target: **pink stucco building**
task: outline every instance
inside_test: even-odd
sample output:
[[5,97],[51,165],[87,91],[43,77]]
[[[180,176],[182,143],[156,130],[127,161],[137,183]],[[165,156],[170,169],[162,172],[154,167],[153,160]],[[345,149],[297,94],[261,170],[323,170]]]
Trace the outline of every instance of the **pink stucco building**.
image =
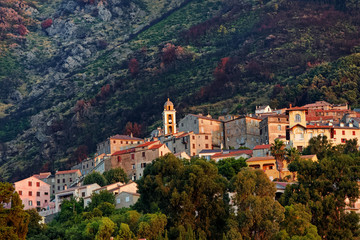
[[44,182],[33,176],[31,177],[30,177],[14,183],[15,187],[15,190],[19,195],[24,205],[24,209],[38,208],[42,209],[48,207],[50,202],[50,185]]

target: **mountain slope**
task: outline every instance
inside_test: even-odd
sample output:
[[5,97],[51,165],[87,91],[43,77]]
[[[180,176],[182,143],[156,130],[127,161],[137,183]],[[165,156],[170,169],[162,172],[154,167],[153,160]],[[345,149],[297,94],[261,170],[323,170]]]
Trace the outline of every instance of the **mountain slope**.
[[[38,29],[27,36],[25,44],[12,51],[13,57],[6,57],[11,61],[20,61],[22,69],[17,70],[26,73],[26,81],[18,85],[16,91],[2,101],[3,116],[0,127],[1,175],[5,178],[15,179],[29,175],[33,171],[58,169],[76,163],[81,152],[94,152],[97,143],[110,135],[123,131],[128,121],[142,124],[144,134],[157,124],[161,117],[162,105],[167,97],[171,97],[180,116],[189,111],[215,114],[238,113],[253,110],[255,105],[271,102],[272,107],[281,107],[291,103],[298,104],[321,99],[325,99],[331,102],[349,102],[355,107],[358,103],[357,78],[359,63],[357,54],[337,60],[358,51],[360,19],[357,10],[341,5],[327,5],[317,1],[228,1],[212,0],[174,1],[168,6],[165,0],[157,5],[150,1],[128,1],[128,17],[121,16],[117,9],[122,1],[97,2],[93,4],[68,1],[58,2],[57,11],[48,13],[45,2],[41,21],[51,18],[54,24],[44,30]],[[323,86],[334,86],[344,81],[342,76],[346,76],[348,84],[326,90]],[[322,82],[315,79],[326,72]]]

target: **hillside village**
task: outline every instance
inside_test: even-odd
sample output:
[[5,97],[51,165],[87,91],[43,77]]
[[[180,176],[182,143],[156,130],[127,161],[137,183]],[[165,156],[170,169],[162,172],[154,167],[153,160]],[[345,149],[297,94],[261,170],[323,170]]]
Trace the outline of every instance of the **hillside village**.
[[[228,158],[245,158],[249,167],[263,170],[271,180],[276,182],[277,196],[283,193],[286,185],[296,180],[295,176],[288,170],[286,162],[280,174],[276,165],[275,157],[271,155],[271,145],[280,140],[289,148],[296,148],[300,153],[307,147],[310,139],[317,136],[326,136],[333,145],[342,144],[349,140],[360,138],[360,113],[357,109],[351,110],[347,104],[339,105],[330,104],[324,101],[319,101],[299,107],[290,106],[283,109],[272,109],[268,106],[257,106],[254,114],[221,116],[217,119],[199,114],[188,114],[177,122],[176,111],[172,102],[168,99],[164,104],[163,115],[163,126],[153,131],[147,139],[141,139],[131,135],[118,135],[111,136],[97,145],[97,151],[94,157],[85,159],[78,164],[67,170],[58,171],[54,174],[49,172],[36,174],[30,177],[14,183],[15,188],[23,202],[25,209],[37,208],[44,217],[59,212],[62,200],[72,197],[84,199],[84,207],[90,203],[92,193],[107,189],[116,195],[116,208],[128,207],[134,204],[139,198],[136,181],[142,177],[145,167],[155,159],[170,153],[181,159],[189,159],[193,157],[198,157],[216,161]],[[83,185],[82,183],[86,175],[95,171],[101,173],[118,167],[122,168],[131,180],[127,183],[120,182],[102,187],[97,184]],[[301,158],[317,161],[316,155],[302,155]],[[359,212],[360,203],[355,203],[351,209]],[[279,177],[287,180],[287,182],[279,182]]]

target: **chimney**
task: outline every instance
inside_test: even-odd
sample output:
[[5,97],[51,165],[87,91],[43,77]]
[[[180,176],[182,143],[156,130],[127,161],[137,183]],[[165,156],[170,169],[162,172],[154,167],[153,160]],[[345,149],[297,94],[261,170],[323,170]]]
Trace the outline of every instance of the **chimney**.
[[131,131],[130,137],[133,138],[133,133]]
[[292,108],[292,104],[290,104],[290,108]]

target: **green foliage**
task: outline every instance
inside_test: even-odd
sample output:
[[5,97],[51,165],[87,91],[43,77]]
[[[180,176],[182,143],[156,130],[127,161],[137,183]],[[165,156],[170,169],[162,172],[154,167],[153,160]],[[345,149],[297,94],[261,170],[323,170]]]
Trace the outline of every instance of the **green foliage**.
[[114,168],[104,172],[103,175],[105,177],[107,184],[112,184],[118,182],[127,183],[129,179],[128,178],[125,172],[122,168],[118,167],[120,168]]
[[280,180],[282,179],[281,172],[282,174],[283,165],[284,165],[283,163],[285,159],[285,155],[286,151],[285,150],[285,146],[284,142],[278,139],[275,139],[275,142],[271,144],[270,151],[272,156],[274,156],[276,163],[277,170],[279,171],[279,178]]
[[214,163],[208,162],[202,159],[192,159],[191,162],[183,162],[170,153],[155,160],[150,166],[145,169],[144,175],[138,182],[138,186],[140,197],[136,205],[137,208],[143,211],[155,212],[159,210],[169,217],[169,227],[180,226],[190,226],[194,229],[204,231],[207,237],[214,239],[222,236],[222,232],[224,228],[225,219],[227,215],[226,205],[224,198],[226,183],[224,179],[220,176]]
[[326,157],[316,162],[301,160],[297,160],[290,164],[297,171],[298,177],[298,184],[289,185],[280,200],[283,205],[289,205],[295,203],[301,203],[311,210],[312,215],[312,219],[311,223],[317,227],[320,236],[325,236],[329,239],[351,239],[358,234],[358,227],[359,218],[356,214],[345,211],[346,204],[345,200],[348,199],[352,202],[359,198],[359,188],[357,182],[360,177],[359,165],[360,166],[359,158],[346,155],[342,155],[338,154],[332,155],[325,153]]
[[[280,224],[284,219],[284,209],[278,202],[274,200],[276,189],[274,183],[272,183],[264,172],[260,170],[255,170],[251,168],[243,168],[233,180],[234,188],[236,193],[234,197],[234,203],[237,208],[237,214],[235,218],[238,224],[238,231],[244,239],[271,239],[271,237],[279,231]],[[236,228],[233,227],[233,233]]]
[[[24,211],[23,208],[22,202],[18,194],[10,183],[0,182],[0,239],[9,240],[15,239],[24,240],[28,231],[28,227],[30,218],[29,214]],[[11,204],[11,208],[5,208],[3,204]]]
[[76,218],[77,214],[81,214],[84,210],[84,208],[83,199],[82,199],[79,201],[78,201],[74,198],[69,199],[71,200],[64,199],[61,204],[61,212],[57,215],[56,219],[61,222],[65,222],[70,220],[74,220]]
[[44,227],[44,224],[40,223],[43,219],[42,218],[34,208],[32,209],[26,210],[27,214],[29,214],[29,222],[28,229],[27,238],[31,238],[31,237],[39,234],[43,231]]
[[106,178],[104,176],[97,172],[93,172],[89,174],[84,178],[83,184],[86,185],[87,185],[91,184],[96,183],[100,186],[105,186],[107,183]]
[[223,176],[230,180],[244,167],[247,167],[246,160],[247,159],[241,158],[236,159],[234,158],[228,158],[220,160],[216,163],[219,173]]
[[114,205],[115,201],[115,197],[114,194],[106,190],[102,190],[98,193],[93,193],[91,197],[91,201],[88,207],[90,211],[91,210],[94,210],[92,209],[98,208],[106,209],[106,212],[112,211],[109,209],[109,205],[108,204],[102,205],[101,204],[105,203],[109,203],[113,205]]

